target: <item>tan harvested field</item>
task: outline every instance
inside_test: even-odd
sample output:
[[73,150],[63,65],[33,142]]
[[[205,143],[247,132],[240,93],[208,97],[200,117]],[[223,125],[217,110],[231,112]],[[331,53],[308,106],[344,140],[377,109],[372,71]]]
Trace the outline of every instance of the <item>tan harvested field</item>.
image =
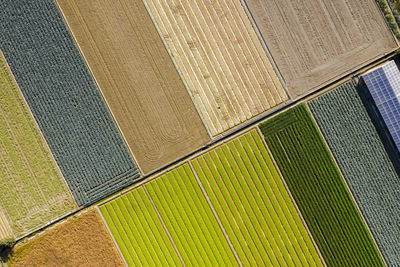
[[248,18],[240,0],[220,0],[216,1],[202,0],[144,0],[148,10],[170,54],[187,87],[198,110],[211,135],[216,136],[285,102],[288,97],[269,60]]
[[204,145],[210,141],[206,131],[185,87],[176,70],[141,0],[95,0],[89,1],[67,0],[56,0],[60,7],[70,27],[126,140],[140,167],[144,173],[148,173]]
[[124,266],[123,262],[100,216],[97,211],[91,211],[82,215],[69,219],[49,230],[30,240],[15,248],[8,262],[9,266],[52,267],[59,266]]
[[6,215],[0,205],[0,240],[3,239],[4,239],[13,235],[12,229],[9,221],[8,220]]
[[295,98],[320,87],[339,77],[356,69],[393,50],[397,47],[395,40],[378,9],[374,0],[348,0],[334,1],[312,0],[246,0],[247,5],[279,70],[283,77],[290,94]]

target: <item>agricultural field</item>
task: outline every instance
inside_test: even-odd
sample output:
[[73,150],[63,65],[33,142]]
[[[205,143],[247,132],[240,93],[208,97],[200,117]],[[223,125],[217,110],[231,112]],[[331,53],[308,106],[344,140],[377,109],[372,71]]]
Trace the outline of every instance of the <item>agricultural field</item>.
[[268,146],[296,202],[325,261],[328,266],[384,266],[383,261],[355,205],[338,169],[335,164],[318,130],[304,104],[303,104],[282,113],[259,126],[264,135]]
[[100,207],[103,216],[121,251],[129,265],[187,265],[214,266],[218,265],[229,266],[242,264],[246,266],[265,265],[288,265],[301,264],[309,266],[322,266],[322,262],[290,197],[260,137],[256,131],[252,131],[171,171]]
[[[234,255],[200,189],[188,164],[184,165],[160,177],[140,188],[100,208],[129,266],[144,265],[165,266],[169,264],[174,265],[209,266],[227,266],[238,265]],[[151,223],[146,223],[149,219]]]
[[245,0],[252,16],[279,70],[292,97],[297,98],[310,92],[346,74],[351,72],[397,48],[396,42],[374,0],[350,1],[336,1],[302,0],[294,2],[289,0],[280,1],[258,0]]
[[150,18],[142,1],[138,0],[107,1],[99,0],[89,1],[67,0],[56,0],[78,43],[121,130],[141,170],[146,174],[182,157],[208,143],[210,139],[186,89],[175,68]]
[[[397,22],[399,18],[399,13],[400,9],[396,10],[395,8],[392,8],[394,2],[396,7],[399,8],[400,6],[397,4],[399,4],[398,0],[388,2],[388,0],[375,0],[384,15],[385,18],[391,30],[398,40],[400,40],[400,30],[399,25]],[[388,3],[392,2],[391,3],[391,4]]]
[[288,100],[288,96],[271,64],[265,51],[249,20],[240,0],[222,1],[187,0],[183,1],[177,1],[143,0],[175,64],[211,136],[216,137],[252,118],[265,113]]
[[8,262],[7,263],[9,267],[28,266],[32,267],[55,266],[110,266],[108,267],[125,266],[97,211],[90,211],[81,215],[70,218],[55,227],[51,228],[16,247]]
[[355,198],[388,265],[395,266],[400,263],[400,253],[398,249],[400,242],[400,206],[400,189],[399,178],[388,156],[377,132],[357,92],[355,81],[349,81],[330,92],[310,102],[309,106]]
[[7,237],[19,237],[31,231],[76,209],[74,200],[57,167],[44,141],[13,77],[3,56],[0,51],[0,240]]
[[202,186],[225,230],[242,264],[248,266],[323,266],[312,242],[272,161],[258,133],[254,130],[199,157],[191,162]]
[[18,84],[40,128],[61,171],[67,182],[78,205],[87,205],[129,185],[139,176],[139,172],[93,79],[69,32],[55,3],[51,0],[36,1],[20,0],[7,2],[7,8],[0,9],[0,48],[8,62]]

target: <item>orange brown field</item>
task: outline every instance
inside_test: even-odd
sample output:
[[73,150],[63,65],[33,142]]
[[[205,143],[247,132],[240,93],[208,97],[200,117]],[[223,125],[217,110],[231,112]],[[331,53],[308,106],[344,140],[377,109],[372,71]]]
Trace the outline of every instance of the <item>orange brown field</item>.
[[39,235],[19,246],[15,249],[8,262],[8,266],[28,266],[32,267],[36,266],[40,267],[67,266],[124,266],[123,262],[116,249],[110,236],[97,211],[91,211],[77,217],[73,217]]
[[274,0],[246,0],[249,9],[273,58],[285,81],[287,88],[294,98],[305,94],[376,59],[393,50],[397,47],[395,40],[378,9],[374,0],[348,0],[344,1],[300,0],[295,1],[289,0],[278,1]]
[[82,1],[74,0],[56,0],[62,11],[94,75],[105,98],[124,136],[140,167],[144,173],[148,173],[172,161],[177,159],[209,142],[209,137],[193,104],[143,4],[141,0],[123,0],[119,1],[105,0]]

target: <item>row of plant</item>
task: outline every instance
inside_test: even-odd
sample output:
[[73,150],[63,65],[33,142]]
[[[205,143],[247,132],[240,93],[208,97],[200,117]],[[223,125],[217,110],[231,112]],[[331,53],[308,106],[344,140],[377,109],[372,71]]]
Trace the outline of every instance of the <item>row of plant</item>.
[[246,266],[254,266],[265,265],[269,266],[288,265],[322,266],[322,262],[290,197],[257,131],[252,131],[209,152],[104,205],[100,209],[121,251],[129,265],[145,264],[180,265],[180,261],[186,265],[216,266],[214,265],[236,266],[240,263]]
[[[394,14],[394,10],[391,7],[388,2],[388,0],[376,0],[376,1],[384,16],[391,30],[398,40],[400,40],[400,30],[399,25]],[[397,13],[395,14],[398,14],[398,10]]]
[[355,205],[338,169],[335,164],[325,143],[304,104],[302,104],[275,117],[260,125],[260,128],[264,135],[269,148],[295,200],[326,263],[330,266],[383,266],[383,262],[375,245]]
[[73,194],[78,205],[87,205],[129,185],[139,176],[139,172],[93,79],[54,1],[50,0],[37,1],[15,0],[7,4],[7,8],[0,8],[0,46],[24,95]]
[[55,163],[52,159],[50,153],[42,139],[28,108],[25,104],[18,87],[15,83],[0,52],[0,225],[0,239],[11,236],[18,237],[43,225],[77,208],[76,207],[72,196],[58,171]]
[[376,128],[370,118],[359,95],[356,81],[349,81],[330,92],[317,98],[309,103],[310,108],[349,186],[367,222],[386,261],[391,267],[400,263],[400,253],[398,247],[400,243],[400,194],[400,187],[399,178],[382,143]]

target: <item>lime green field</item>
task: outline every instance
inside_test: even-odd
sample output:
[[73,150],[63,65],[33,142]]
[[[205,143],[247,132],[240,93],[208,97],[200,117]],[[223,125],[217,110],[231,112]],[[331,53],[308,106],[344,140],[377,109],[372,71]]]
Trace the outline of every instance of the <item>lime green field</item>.
[[75,209],[75,203],[70,192],[59,173],[53,160],[28,109],[10,72],[2,54],[0,52],[0,197],[0,239],[7,237],[18,237],[66,214]]
[[128,265],[183,265],[213,266],[220,265],[233,266],[282,265],[286,266],[295,265],[322,266],[322,262],[280,177],[258,133],[254,130],[216,148],[169,172],[100,207],[101,212]]

